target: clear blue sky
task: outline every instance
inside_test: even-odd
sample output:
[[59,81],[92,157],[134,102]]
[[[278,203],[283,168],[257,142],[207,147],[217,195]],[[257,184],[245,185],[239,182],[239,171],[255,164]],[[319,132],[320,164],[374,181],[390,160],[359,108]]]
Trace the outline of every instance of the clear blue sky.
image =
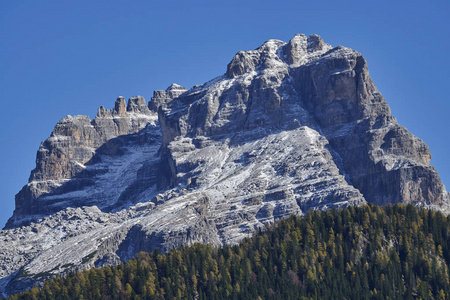
[[0,176],[0,228],[14,210],[14,196],[26,182],[35,164],[35,155],[40,143],[48,137],[57,121],[66,115],[84,114],[94,117],[99,106],[112,107],[117,96],[129,97],[142,94],[148,101],[154,89],[164,89],[174,82],[190,88],[224,73],[227,64],[237,51],[254,49],[266,40],[274,38],[287,41],[297,33],[320,34],[326,42],[335,46],[342,45],[358,50],[366,57],[373,80],[390,105],[394,116],[405,126],[429,145],[433,156],[432,164],[437,168],[445,185],[450,186],[450,161],[447,156],[450,145],[449,123],[450,105],[447,90],[450,86],[450,5],[448,1],[233,1],[27,1],[2,0],[0,4],[0,89],[2,100],[0,112],[1,161]]

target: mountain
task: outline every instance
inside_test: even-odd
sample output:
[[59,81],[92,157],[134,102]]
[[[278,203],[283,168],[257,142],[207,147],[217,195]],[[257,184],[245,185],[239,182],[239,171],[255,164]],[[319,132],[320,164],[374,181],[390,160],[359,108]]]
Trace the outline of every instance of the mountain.
[[309,209],[319,210],[365,204],[409,203],[449,213],[449,196],[436,171],[429,163],[431,158],[427,145],[403,127],[391,116],[389,106],[370,78],[366,60],[356,51],[340,46],[333,48],[316,35],[297,35],[287,43],[271,39],[255,50],[238,52],[227,66],[226,73],[202,85],[186,89],[173,83],[166,91],[155,91],[148,106],[143,97],[118,98],[113,109],[100,108],[94,121],[85,116],[67,116],[58,123],[49,138],[41,144],[29,182],[16,196],[16,210],[0,234],[3,242],[0,246],[0,290],[7,294],[25,289],[51,276],[68,271],[113,264],[131,259],[138,251],[158,249],[165,252],[179,245],[188,245],[197,242],[215,245],[235,244],[267,224],[293,214],[302,215]]

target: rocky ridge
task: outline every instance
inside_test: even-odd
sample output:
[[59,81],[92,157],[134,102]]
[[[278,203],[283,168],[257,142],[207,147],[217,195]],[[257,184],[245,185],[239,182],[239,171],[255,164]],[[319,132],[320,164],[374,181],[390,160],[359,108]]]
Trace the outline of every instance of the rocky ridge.
[[[96,205],[103,210],[110,211],[115,208],[120,207],[121,203],[139,202],[138,190],[144,190],[150,187],[153,175],[144,170],[154,168],[153,163],[160,144],[161,136],[157,122],[157,112],[149,110],[144,98],[140,96],[129,98],[127,105],[123,97],[117,98],[114,108],[110,110],[100,107],[95,120],[90,120],[89,116],[66,116],[57,123],[50,137],[40,145],[36,160],[36,167],[31,173],[28,184],[16,195],[16,206],[13,217],[6,223],[6,228],[16,227],[57,212],[69,206],[76,207],[91,205]],[[141,186],[129,194],[129,189],[134,185]],[[140,178],[136,179],[136,173],[141,169]],[[127,173],[134,173],[131,178],[126,177]]]
[[238,52],[228,65],[225,74],[189,90],[173,83],[166,91],[155,91],[152,100],[147,104],[143,97],[118,98],[112,111],[101,107],[94,121],[85,116],[67,116],[58,123],[49,138],[41,144],[29,182],[16,196],[16,211],[0,234],[3,242],[0,246],[0,290],[7,294],[27,288],[50,276],[68,271],[115,263],[129,259],[138,251],[159,248],[164,251],[179,245],[199,242],[217,245],[237,242],[268,223],[291,214],[303,215],[308,209],[325,209],[365,203],[412,203],[448,212],[448,195],[435,169],[429,165],[431,157],[427,145],[397,123],[384,99],[370,78],[366,61],[361,54],[349,48],[329,46],[318,35],[297,35],[287,43],[271,39],[255,50]]

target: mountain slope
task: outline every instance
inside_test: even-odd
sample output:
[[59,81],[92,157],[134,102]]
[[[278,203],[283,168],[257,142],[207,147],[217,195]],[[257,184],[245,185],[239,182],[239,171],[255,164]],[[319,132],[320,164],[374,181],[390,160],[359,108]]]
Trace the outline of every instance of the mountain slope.
[[448,195],[435,169],[429,165],[431,156],[425,143],[410,133],[391,116],[388,105],[370,78],[366,61],[358,52],[341,46],[333,48],[317,36],[296,35],[290,42],[270,40],[255,50],[238,52],[229,64],[225,74],[189,90],[174,84],[164,91],[156,91],[148,107],[142,97],[131,97],[126,106],[124,98],[117,99],[114,109],[100,108],[94,121],[85,116],[65,117],[57,124],[50,138],[43,142],[38,152],[36,169],[32,171],[29,183],[16,195],[16,210],[0,235],[5,242],[0,247],[0,288],[7,293],[21,290],[52,275],[67,271],[117,263],[129,259],[141,250],[160,249],[165,252],[175,246],[197,242],[219,245],[236,243],[268,223],[292,214],[301,215],[310,209],[324,209],[369,203],[381,204],[403,202],[448,211]]
[[294,216],[276,223],[268,229],[242,241],[239,245],[216,248],[201,244],[173,249],[166,254],[140,252],[134,259],[115,267],[108,267],[77,273],[64,279],[60,278],[47,282],[41,290],[36,288],[24,294],[14,296],[9,299],[28,299],[30,295],[37,299],[52,299],[56,294],[63,299],[136,299],[222,299],[362,299],[445,299],[450,295],[449,274],[450,220],[440,213],[432,210],[418,209],[411,205],[398,204],[381,208],[375,204],[336,210],[310,212],[305,218]]

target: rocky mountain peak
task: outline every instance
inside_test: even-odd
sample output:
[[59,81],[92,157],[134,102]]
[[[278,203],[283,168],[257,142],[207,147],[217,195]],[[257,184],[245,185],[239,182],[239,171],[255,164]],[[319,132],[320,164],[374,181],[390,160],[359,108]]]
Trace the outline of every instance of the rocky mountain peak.
[[111,117],[112,115],[112,114],[111,110],[107,109],[103,106],[99,106],[101,107],[98,109],[96,117],[99,118],[104,118]]
[[293,67],[297,67],[302,64],[304,64],[332,49],[331,45],[325,43],[319,35],[313,34],[308,37],[303,34],[297,34],[287,43],[277,40],[269,40],[255,50],[247,51],[239,51],[228,65],[226,75],[229,79],[238,76],[254,71],[259,68],[266,69],[276,68],[281,64],[286,64]]
[[151,111],[157,112],[159,107],[168,103],[174,99],[178,97],[187,91],[188,90],[184,87],[175,83],[173,83],[165,90],[158,90],[154,91],[153,96],[150,101],[148,106]]
[[116,99],[114,108],[112,113],[114,114],[112,115],[124,116],[126,115],[127,107],[126,102],[124,97],[120,96]]
[[151,113],[144,98],[141,96],[133,96],[135,97],[131,97],[128,101],[127,110],[127,112],[131,112],[144,114],[147,115],[151,114]]
[[[113,110],[101,106],[98,110],[96,118],[92,120],[87,116],[80,115],[74,116],[68,115],[59,121],[48,139],[41,143],[36,158],[36,167],[31,173],[29,181],[16,196],[16,206],[13,217],[7,222],[6,227],[20,226],[38,218],[43,215],[48,215],[64,208],[67,204],[65,194],[93,180],[87,180],[86,177],[92,176],[102,168],[109,167],[98,164],[106,155],[110,157],[119,157],[123,154],[121,146],[125,140],[131,139],[132,143],[137,143],[135,147],[141,147],[146,142],[134,141],[138,132],[146,133],[145,128],[149,134],[157,128],[157,114],[149,110],[145,99],[141,96],[136,96],[129,98],[127,106],[124,97],[120,96],[116,100]],[[79,203],[74,206],[81,206],[90,204],[90,197],[82,193],[73,193],[72,203]],[[106,206],[115,206],[110,198]],[[90,165],[96,165],[95,171],[91,170]],[[117,203],[120,194],[113,197]],[[157,131],[153,135],[160,136]]]
[[225,74],[188,90],[177,84],[155,91],[147,109],[143,96],[131,97],[126,105],[124,97],[118,97],[112,110],[100,107],[95,120],[85,116],[67,116],[59,121],[49,138],[42,143],[37,153],[36,164],[29,181],[16,196],[16,210],[0,234],[0,290],[9,293],[26,288],[52,274],[115,263],[129,259],[140,250],[150,251],[156,248],[166,251],[180,245],[199,242],[217,245],[236,243],[268,223],[293,214],[300,215],[311,209],[327,209],[367,203],[384,204],[402,202],[449,212],[449,197],[435,169],[429,165],[431,156],[427,145],[399,124],[391,114],[388,104],[371,79],[366,60],[358,51],[339,46],[333,48],[316,35],[296,35],[287,43],[277,40],[269,40],[255,50],[238,52],[229,63]]
[[[230,143],[240,143],[250,139],[257,139],[269,134],[307,126],[321,133],[327,140],[342,171],[354,187],[361,191],[367,201],[379,204],[401,202],[429,203],[435,205],[443,204],[446,192],[434,168],[429,165],[429,150],[425,144],[397,123],[391,115],[388,104],[379,92],[370,77],[366,60],[359,52],[340,46],[333,48],[316,35],[297,35],[287,43],[271,39],[255,50],[238,52],[229,64],[226,75],[190,91],[167,104],[167,108],[161,112],[159,117],[163,133],[163,145],[174,159],[173,149],[176,145],[185,147],[190,144],[197,148],[221,139],[231,132],[236,133]],[[426,182],[428,192],[424,192],[423,188],[411,183],[417,181]],[[174,168],[165,182],[177,182]],[[414,165],[417,170],[401,167]],[[184,169],[183,174],[187,174],[189,169]],[[188,144],[187,138],[193,139]],[[396,181],[396,188],[391,186]]]
[[296,66],[309,61],[311,55],[317,54],[321,54],[333,48],[331,45],[325,43],[319,35],[313,34],[308,37],[303,34],[297,34],[292,38],[286,46],[284,50],[286,60],[288,64]]
[[285,42],[277,40],[269,40],[255,50],[247,51],[239,51],[233,58],[227,67],[226,75],[228,78],[232,78],[254,71],[258,68],[271,66],[272,61],[279,61],[278,53],[277,52],[280,47],[286,44]]
[[188,90],[184,87],[175,83],[172,83],[166,90],[166,92],[173,91],[179,91],[184,92]]
[[136,96],[129,98],[127,105],[125,99],[126,98],[120,96],[116,99],[114,108],[111,110],[107,109],[103,106],[99,107],[97,114],[97,118],[101,118],[120,117],[127,117],[129,113],[134,113],[148,115],[152,114],[148,107],[145,99],[141,96]]

